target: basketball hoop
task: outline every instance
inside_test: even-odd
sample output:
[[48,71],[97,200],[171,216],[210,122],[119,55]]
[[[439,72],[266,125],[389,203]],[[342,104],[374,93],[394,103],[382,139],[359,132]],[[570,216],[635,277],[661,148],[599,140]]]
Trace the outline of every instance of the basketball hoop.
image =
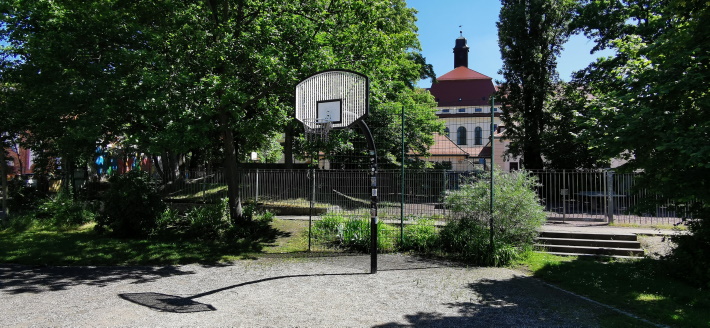
[[310,144],[314,145],[320,142],[327,142],[329,134],[333,126],[333,122],[328,120],[320,119],[304,119],[304,133],[306,141]]

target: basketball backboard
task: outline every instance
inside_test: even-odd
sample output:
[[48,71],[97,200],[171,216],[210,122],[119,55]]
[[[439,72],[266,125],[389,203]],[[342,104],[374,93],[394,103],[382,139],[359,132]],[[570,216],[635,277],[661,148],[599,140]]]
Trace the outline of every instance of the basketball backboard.
[[343,70],[329,70],[314,74],[300,82],[296,87],[296,119],[308,127],[313,128],[324,122],[332,122],[332,129],[345,128],[368,115],[368,94],[369,82],[366,76],[355,72]]

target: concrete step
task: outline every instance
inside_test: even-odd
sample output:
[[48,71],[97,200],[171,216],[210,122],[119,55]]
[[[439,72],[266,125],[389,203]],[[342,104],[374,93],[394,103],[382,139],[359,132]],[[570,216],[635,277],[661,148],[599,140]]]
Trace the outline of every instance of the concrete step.
[[638,256],[628,256],[616,255],[612,256],[606,255],[592,254],[574,253],[552,252],[541,251],[544,253],[561,256],[568,256],[589,257],[609,257],[613,258],[630,259],[637,259],[640,257]]
[[587,256],[630,257],[642,257],[644,252],[635,234],[619,233],[566,232],[549,231],[541,233],[534,248],[553,254],[562,255]]
[[640,249],[641,245],[639,241],[622,240],[596,239],[559,238],[540,237],[537,240],[538,244],[551,245],[558,245],[581,246],[598,247],[621,248]]
[[557,245],[535,244],[535,248],[539,250],[543,250],[550,253],[562,253],[583,254],[599,256],[633,256],[642,257],[644,254],[644,250],[640,248],[628,248],[606,247],[579,246],[565,245]]
[[636,241],[638,237],[634,234],[604,233],[592,233],[570,232],[546,231],[540,232],[540,237],[552,238],[573,239],[601,240],[617,240]]

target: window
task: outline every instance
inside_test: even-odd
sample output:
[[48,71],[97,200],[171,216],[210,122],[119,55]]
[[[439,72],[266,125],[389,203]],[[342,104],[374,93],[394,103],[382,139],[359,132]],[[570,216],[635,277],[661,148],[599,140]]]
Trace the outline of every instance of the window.
[[481,108],[475,108],[475,112],[481,112],[484,110]]
[[441,112],[444,113],[448,113],[449,111],[449,109],[442,109]]
[[474,144],[477,145],[482,145],[482,131],[481,127],[476,127],[474,131]]
[[450,130],[447,126],[444,130],[445,135],[449,138],[450,138]]
[[511,171],[515,171],[519,170],[519,163],[517,162],[513,162],[509,163],[509,170]]
[[459,107],[458,112],[464,112],[467,110],[464,108],[460,108]]
[[495,107],[497,108],[494,108],[494,111],[499,111],[499,108]]
[[465,127],[462,126],[457,129],[457,144],[460,145],[466,145],[467,132]]

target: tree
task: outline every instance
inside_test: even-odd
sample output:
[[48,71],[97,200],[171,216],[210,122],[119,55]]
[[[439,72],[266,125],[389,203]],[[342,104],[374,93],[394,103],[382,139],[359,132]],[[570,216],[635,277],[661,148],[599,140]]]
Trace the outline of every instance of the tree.
[[710,8],[703,1],[635,1],[617,1],[606,11],[595,13],[595,8],[605,5],[610,1],[586,1],[580,11],[579,26],[588,35],[595,37],[600,47],[611,47],[617,50],[617,56],[599,60],[578,74],[578,80],[589,85],[596,98],[588,105],[598,128],[586,132],[597,147],[611,156],[621,155],[628,161],[620,170],[641,171],[638,186],[675,203],[690,205],[691,234],[678,237],[678,245],[672,257],[678,264],[690,268],[684,274],[696,283],[706,286],[710,283],[710,256],[710,192],[708,186],[710,179],[710,101],[710,88],[707,83],[710,78],[710,31],[706,28],[710,21]]
[[31,114],[26,123],[37,148],[51,145],[64,157],[91,153],[97,142],[120,142],[154,154],[183,154],[196,149],[218,149],[223,160],[228,188],[230,215],[237,221],[245,220],[240,204],[238,163],[254,150],[267,148],[292,115],[293,87],[300,80],[318,71],[330,68],[351,69],[368,75],[371,80],[371,100],[375,103],[384,103],[410,88],[427,68],[418,52],[414,11],[402,0],[344,1],[321,0],[294,2],[270,0],[209,0],[190,2],[171,0],[140,2],[60,0],[31,2],[13,1],[3,10],[9,28],[3,33],[13,40],[14,52],[24,60],[13,77],[26,88],[23,111]]
[[588,135],[584,132],[595,128],[593,121],[589,120],[590,115],[587,105],[589,96],[585,87],[576,83],[559,82],[555,90],[545,103],[545,107],[543,111],[543,117],[545,128],[541,133],[541,153],[544,158],[544,166],[549,169],[590,169],[608,167],[609,157],[603,156],[597,148],[590,147],[591,141],[587,139]]
[[503,61],[503,67],[500,72],[505,79],[499,90],[499,99],[502,104],[502,120],[506,126],[506,135],[511,141],[508,154],[516,156],[522,155],[523,166],[527,169],[543,169],[542,150],[542,134],[546,127],[543,111],[547,100],[554,90],[557,80],[556,59],[569,35],[568,25],[572,16],[574,0],[503,0],[498,24],[499,44]]

